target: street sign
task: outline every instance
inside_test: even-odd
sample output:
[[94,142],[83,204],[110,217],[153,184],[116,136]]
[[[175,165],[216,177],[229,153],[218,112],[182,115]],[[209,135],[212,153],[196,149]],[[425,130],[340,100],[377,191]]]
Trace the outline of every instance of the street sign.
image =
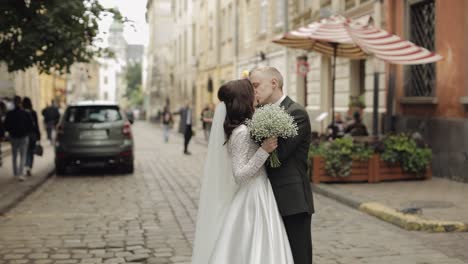
[[298,60],[297,63],[297,74],[304,77],[308,75],[307,74],[309,70],[309,65],[307,61],[303,60]]

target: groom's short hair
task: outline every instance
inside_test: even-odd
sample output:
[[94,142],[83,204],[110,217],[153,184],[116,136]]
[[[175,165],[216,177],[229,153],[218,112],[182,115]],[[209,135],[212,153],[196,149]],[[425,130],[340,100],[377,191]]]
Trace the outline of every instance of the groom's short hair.
[[282,75],[275,67],[267,66],[259,66],[261,67],[254,68],[249,74],[249,76],[253,76],[251,75],[256,72],[265,73],[274,78],[278,80],[278,85],[281,90],[283,89],[283,79]]

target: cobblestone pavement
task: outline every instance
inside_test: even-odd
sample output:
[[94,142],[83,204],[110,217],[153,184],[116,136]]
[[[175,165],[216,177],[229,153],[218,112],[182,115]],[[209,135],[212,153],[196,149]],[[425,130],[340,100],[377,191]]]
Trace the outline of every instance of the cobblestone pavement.
[[[189,263],[195,225],[199,180],[207,147],[203,144],[191,143],[192,156],[182,155],[182,139],[174,134],[167,145],[163,143],[160,130],[149,124],[136,123],[134,127],[136,142],[136,170],[134,175],[123,175],[107,170],[92,170],[75,172],[65,177],[53,178],[7,214],[0,218],[0,264],[5,263]],[[320,196],[316,195],[317,210],[313,222],[313,232],[315,263],[321,264],[336,263],[447,263],[467,263],[468,259],[457,259],[460,255],[446,248],[444,252],[437,250],[436,236],[417,236]],[[451,241],[450,234],[444,234],[443,241]],[[458,249],[467,246],[459,243]]]

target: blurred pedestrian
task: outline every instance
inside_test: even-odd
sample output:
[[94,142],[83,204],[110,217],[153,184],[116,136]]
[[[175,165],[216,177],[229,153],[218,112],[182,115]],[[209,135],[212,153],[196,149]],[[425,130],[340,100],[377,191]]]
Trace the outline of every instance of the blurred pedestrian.
[[335,113],[335,115],[334,122],[329,125],[327,129],[327,138],[330,139],[334,139],[343,137],[345,133],[345,124],[343,120],[342,119],[341,113]]
[[214,114],[214,105],[212,104],[208,104],[203,110],[201,114],[201,119],[204,133],[205,139],[206,140],[208,141],[212,123]]
[[38,119],[37,114],[33,107],[32,103],[29,97],[24,97],[22,102],[23,108],[28,114],[32,121],[32,129],[28,136],[28,144],[26,162],[26,172],[27,176],[32,176],[31,171],[33,167],[34,158],[37,142],[38,140],[40,143],[41,135],[38,124]]
[[[10,140],[11,144],[12,156],[13,170],[14,176],[18,178],[19,181],[24,181],[24,168],[26,161],[27,150],[29,138],[28,137],[29,133],[33,131],[33,126],[32,121],[28,114],[23,110],[21,104],[21,97],[15,95],[14,100],[14,109],[7,112],[5,123],[5,128],[9,135]],[[19,155],[19,163],[17,162]]]
[[173,125],[173,118],[172,114],[169,109],[169,106],[166,105],[162,113],[162,117],[163,129],[164,142],[166,142],[167,143],[169,139],[169,132]]
[[193,121],[192,116],[193,115],[191,105],[191,101],[187,99],[185,106],[181,108],[178,112],[174,113],[175,114],[180,115],[179,132],[183,134],[184,136],[184,154],[187,155],[191,155],[191,152],[188,151],[188,146],[191,139],[193,135],[192,126]]
[[366,127],[362,122],[359,112],[355,112],[353,115],[353,122],[349,125],[347,126],[345,130],[345,134],[349,134],[352,136],[367,136],[369,135]]
[[54,100],[52,100],[51,105],[49,105],[45,108],[42,110],[42,114],[47,133],[47,137],[49,141],[53,144],[53,136],[55,129],[55,128],[59,121],[60,117],[60,113],[58,108],[56,105]]
[[0,166],[1,168],[3,164],[2,155],[2,142],[4,141],[5,137],[5,132],[4,121],[6,116],[7,110],[6,104],[2,101],[0,101]]

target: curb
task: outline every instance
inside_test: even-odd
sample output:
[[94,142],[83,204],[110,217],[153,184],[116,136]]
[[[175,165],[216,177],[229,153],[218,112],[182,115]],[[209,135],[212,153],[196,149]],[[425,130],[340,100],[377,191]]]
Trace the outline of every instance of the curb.
[[411,231],[440,232],[468,232],[468,224],[456,221],[432,220],[427,220],[415,215],[408,214],[404,214],[392,208],[376,202],[368,202],[362,201],[354,197],[345,196],[332,187],[325,186],[322,184],[312,184],[312,188],[314,192],[335,200],[350,207],[366,213],[379,219],[395,225],[403,229]]
[[43,177],[36,182],[35,182],[24,191],[19,193],[9,201],[1,203],[0,204],[0,216],[4,215],[10,210],[32,193],[45,183],[51,176],[55,174],[55,167],[53,170],[47,173],[45,177]]

